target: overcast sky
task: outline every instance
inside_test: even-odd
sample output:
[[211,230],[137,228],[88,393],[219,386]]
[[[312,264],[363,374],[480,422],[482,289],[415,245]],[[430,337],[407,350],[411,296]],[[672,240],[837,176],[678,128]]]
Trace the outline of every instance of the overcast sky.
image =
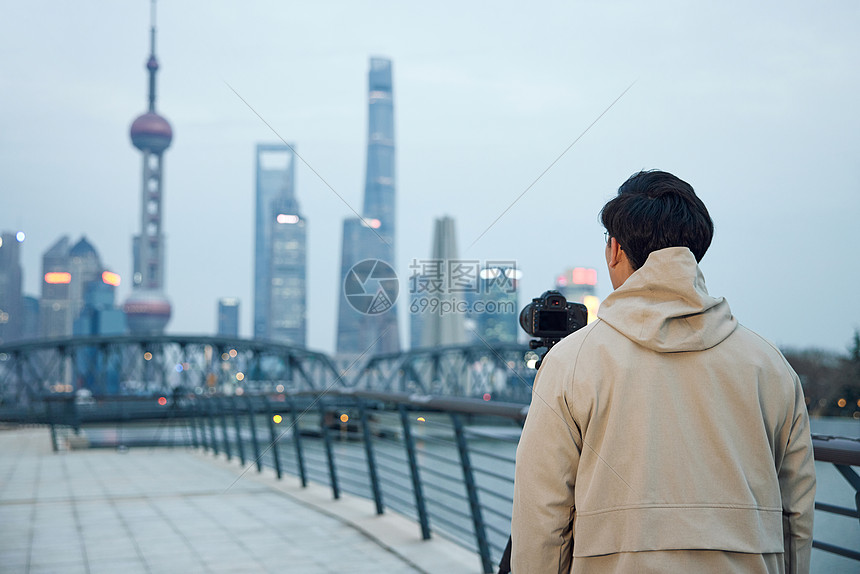
[[[860,322],[857,220],[860,210],[860,73],[860,4],[854,1],[784,2],[587,1],[583,2],[295,2],[164,0],[158,3],[158,110],[174,127],[174,140],[165,157],[166,291],[175,309],[169,333],[214,333],[218,297],[241,298],[241,335],[251,335],[255,143],[279,139],[230,89],[231,85],[355,210],[361,210],[366,152],[368,59],[373,55],[392,58],[397,155],[398,273],[405,279],[411,259],[429,258],[433,217],[454,216],[462,258],[516,260],[522,272],[520,304],[552,287],[556,275],[569,266],[597,267],[601,299],[610,292],[598,211],[629,175],[641,169],[662,168],[690,182],[711,210],[717,233],[702,266],[711,294],[725,296],[741,322],[782,346],[845,350]],[[52,2],[5,2],[0,19],[0,230],[24,230],[25,291],[38,295],[42,253],[63,234],[88,237],[107,267],[123,275],[120,302],[130,293],[131,236],[139,231],[141,158],[127,135],[132,120],[145,110],[150,7],[148,0]],[[309,346],[326,352],[334,348],[342,219],[353,212],[305,165],[297,169],[297,197],[309,224]],[[634,86],[492,226],[491,225],[627,87]],[[407,308],[400,306],[404,344]]]

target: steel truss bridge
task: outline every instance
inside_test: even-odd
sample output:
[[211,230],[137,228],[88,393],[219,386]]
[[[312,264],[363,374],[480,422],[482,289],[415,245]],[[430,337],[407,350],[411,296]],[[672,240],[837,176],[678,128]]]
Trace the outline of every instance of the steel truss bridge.
[[440,347],[371,357],[362,362],[340,363],[325,354],[276,342],[222,337],[165,335],[157,336],[124,335],[35,340],[0,346],[0,407],[24,407],[49,397],[77,395],[78,400],[104,396],[150,396],[171,394],[220,395],[274,393],[337,390],[361,390],[479,398],[528,404],[535,372],[532,364],[538,355],[523,346],[505,345],[490,347],[483,345]]

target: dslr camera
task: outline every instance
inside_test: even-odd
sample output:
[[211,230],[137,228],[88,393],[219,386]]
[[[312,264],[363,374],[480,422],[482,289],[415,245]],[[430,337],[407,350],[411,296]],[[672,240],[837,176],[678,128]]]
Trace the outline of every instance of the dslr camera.
[[548,290],[524,307],[521,312],[519,318],[520,325],[527,334],[538,339],[530,341],[530,348],[535,349],[543,346],[550,348],[565,337],[586,325],[588,315],[587,308],[581,303],[568,302],[558,290]]

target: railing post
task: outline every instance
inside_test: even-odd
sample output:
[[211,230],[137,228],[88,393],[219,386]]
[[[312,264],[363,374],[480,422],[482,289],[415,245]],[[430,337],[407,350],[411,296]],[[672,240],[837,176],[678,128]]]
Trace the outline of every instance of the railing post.
[[452,413],[451,417],[453,424],[464,477],[465,486],[467,491],[479,554],[480,554],[483,568],[483,572],[493,572],[493,566],[490,555],[489,545],[487,540],[485,526],[482,516],[474,474],[470,461],[467,442],[459,415]]
[[232,397],[230,402],[236,436],[237,447],[241,465],[244,467],[246,461],[243,442],[241,433],[241,429],[237,406],[236,405],[236,398]]
[[209,439],[207,435],[205,413],[203,407],[204,401],[202,398],[195,401],[194,408],[195,416],[197,420],[197,426],[199,427],[201,442],[204,449],[206,451],[210,450]]
[[376,507],[376,514],[381,515],[384,511],[382,495],[379,483],[372,442],[372,436],[366,410],[364,407],[364,401],[357,399],[357,404],[362,427],[366,456],[368,467],[370,483]]
[[213,453],[216,457],[219,453],[217,435],[215,425],[213,418],[213,400],[211,397],[206,400],[206,411]]
[[195,449],[199,448],[200,444],[198,439],[197,428],[197,412],[195,403],[191,403],[189,406],[188,419],[191,427],[192,443],[193,448]]
[[297,467],[302,487],[307,487],[307,478],[304,461],[298,417],[293,399],[289,396],[287,396],[287,400],[289,403],[292,425],[292,431],[297,463]]
[[323,437],[327,460],[332,491],[334,499],[339,499],[340,493],[337,477],[332,444],[330,433],[326,424],[325,415],[326,411],[325,404],[321,396],[319,400],[320,423],[321,432]]
[[277,478],[280,480],[282,477],[282,473],[280,461],[278,439],[275,424],[273,419],[274,415],[270,402],[267,397],[263,396],[264,405],[266,413],[270,433],[271,447],[270,447],[273,453],[273,459]]
[[411,431],[411,423],[405,406],[401,404],[398,408],[400,415],[404,436],[404,440],[412,479],[417,511],[422,534],[422,539],[426,540],[430,538],[430,532],[429,519],[423,494],[423,490],[418,467],[414,440]]
[[223,404],[224,398],[218,396],[217,401],[217,406],[219,413],[219,418],[221,423],[222,433],[224,443],[223,445],[227,460],[231,461],[231,451],[230,442],[228,434],[225,410]]
[[50,432],[52,447],[53,452],[59,452],[57,437],[56,427],[53,414],[53,409],[49,400],[44,401],[46,412],[47,417],[50,425]]
[[860,477],[849,465],[841,464],[834,464],[834,466],[837,470],[855,490],[855,507],[858,513],[858,518],[860,518]]
[[245,395],[248,408],[248,413],[252,438],[253,450],[258,473],[262,471],[262,464],[255,420],[255,412],[253,403],[250,395]]

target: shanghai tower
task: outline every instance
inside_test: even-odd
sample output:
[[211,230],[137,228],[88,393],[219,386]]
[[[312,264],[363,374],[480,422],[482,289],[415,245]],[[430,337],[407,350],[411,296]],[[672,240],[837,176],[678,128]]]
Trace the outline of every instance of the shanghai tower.
[[362,218],[350,218],[344,221],[341,257],[341,291],[338,320],[337,353],[342,356],[400,352],[400,346],[395,300],[399,289],[395,272],[395,153],[392,72],[391,60],[371,57],[368,83],[368,139],[365,187]]

